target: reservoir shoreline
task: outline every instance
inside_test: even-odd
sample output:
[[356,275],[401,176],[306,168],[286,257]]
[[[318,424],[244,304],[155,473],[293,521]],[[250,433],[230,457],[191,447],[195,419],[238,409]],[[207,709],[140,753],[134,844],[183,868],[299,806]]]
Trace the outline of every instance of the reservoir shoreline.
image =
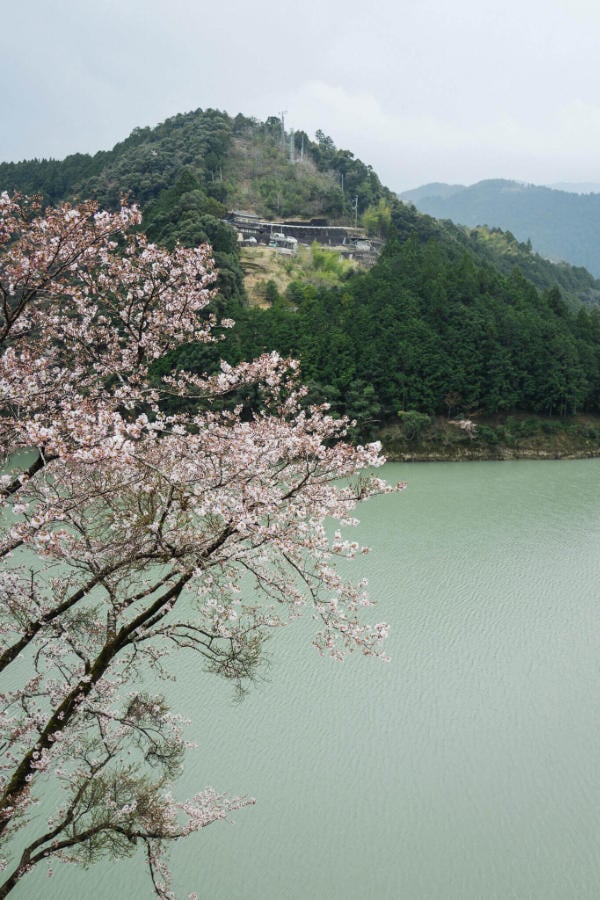
[[506,447],[498,449],[494,452],[488,452],[477,450],[469,451],[468,448],[461,452],[428,451],[409,453],[397,453],[386,450],[384,444],[383,451],[386,461],[399,463],[442,462],[510,461],[519,460],[578,460],[600,458],[600,447],[590,450],[585,449],[566,453],[562,453],[550,450],[518,449]]
[[[522,414],[490,418],[472,416],[450,419],[443,417],[430,417],[413,411],[399,413],[398,419],[382,425],[372,434],[372,439],[380,439],[385,457],[391,462],[450,462],[536,460],[580,460],[600,457],[600,416],[582,415],[565,418],[548,418]],[[470,426],[468,430],[463,427],[466,418]]]

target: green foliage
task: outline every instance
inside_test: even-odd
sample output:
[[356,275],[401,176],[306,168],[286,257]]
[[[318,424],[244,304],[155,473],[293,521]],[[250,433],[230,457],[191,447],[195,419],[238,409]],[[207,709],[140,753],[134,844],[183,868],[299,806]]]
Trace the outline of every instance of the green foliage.
[[[531,415],[506,426],[504,437],[512,442],[537,431],[537,416],[569,416],[584,410],[597,411],[600,399],[600,315],[595,309],[571,311],[555,291],[540,293],[517,269],[508,278],[467,251],[452,231],[410,212],[392,207],[392,220],[396,214],[405,232],[410,232],[410,215],[416,217],[416,227],[403,240],[392,237],[374,268],[335,287],[292,283],[288,289],[291,308],[249,313],[240,331],[241,347],[251,351],[274,348],[300,357],[305,378],[331,402],[335,413],[355,415],[363,422],[396,418],[397,409],[404,410],[405,435],[416,434],[431,416],[488,416],[528,411]],[[254,338],[248,341],[248,333],[260,334],[260,348]],[[364,401],[370,412],[359,409]]]
[[475,436],[478,442],[492,446],[494,446],[500,443],[501,439],[498,429],[484,424],[478,424]]
[[347,261],[343,260],[337,252],[322,247],[316,241],[311,244],[312,264],[313,268],[318,272],[325,275],[330,275],[339,278],[352,266]]
[[425,429],[431,426],[432,421],[431,417],[415,410],[398,411],[398,416],[401,421],[403,433],[406,439],[413,442],[419,438]]
[[[417,435],[430,416],[503,415],[515,412],[565,417],[600,407],[600,312],[575,303],[600,299],[600,285],[584,270],[550,264],[510,233],[481,227],[466,229],[435,220],[396,200],[370,168],[319,130],[313,142],[305,133],[295,133],[295,163],[282,139],[280,119],[272,116],[263,123],[240,115],[233,118],[217,110],[200,110],[171,118],[156,128],[137,129],[111,151],[93,156],[75,155],[60,163],[52,160],[0,165],[0,187],[42,192],[53,201],[77,194],[96,197],[102,205],[115,204],[126,191],[143,204],[148,236],[166,246],[210,241],[220,273],[216,312],[232,314],[238,325],[217,348],[184,348],[170,366],[188,364],[201,370],[216,366],[220,354],[233,363],[271,349],[299,357],[314,399],[328,399],[335,415],[347,414],[357,420],[356,436],[367,436],[377,422],[396,420],[397,409],[405,410],[401,428]],[[265,274],[264,296],[270,308],[247,310],[236,233],[221,220],[226,208],[248,208],[266,216],[299,217],[323,216],[348,223],[353,220],[353,197],[368,230],[388,237],[378,262],[369,272],[350,276],[351,266],[333,252],[314,245],[310,256],[286,259],[288,287],[271,272]],[[505,426],[505,438],[517,441],[525,424]]]
[[572,308],[584,304],[600,304],[600,283],[586,269],[563,263],[553,263],[532,251],[531,240],[521,244],[508,232],[504,232],[497,228],[489,229],[483,226],[472,229],[462,229],[447,225],[470,251],[479,257],[486,260],[505,275],[510,275],[516,268],[540,290],[552,292],[559,295],[559,300]]
[[264,295],[265,301],[271,305],[275,304],[281,299],[276,283],[271,279],[266,283],[265,287],[265,291]]
[[[352,198],[358,197],[359,213],[382,199],[391,201],[392,193],[384,188],[371,168],[355,158],[349,150],[337,150],[332,140],[319,132],[314,142],[302,131],[294,135],[294,162],[290,160],[289,135],[282,142],[281,123],[277,117],[270,117],[263,123],[239,114],[233,118],[218,109],[197,110],[172,117],[154,128],[138,128],[110,151],[90,155],[74,154],[63,161],[41,160],[0,164],[0,188],[40,194],[51,203],[74,197],[97,199],[101,206],[115,208],[124,194],[129,195],[150,214],[157,229],[163,228],[162,218],[165,206],[172,212],[174,196],[198,192],[194,198],[187,198],[197,212],[219,218],[230,208],[252,209],[259,215],[276,218],[309,218],[317,216],[349,224],[353,219]],[[193,227],[186,232],[192,240]]]
[[387,238],[390,234],[391,230],[391,207],[382,197],[377,204],[369,206],[362,215],[362,223],[368,234],[383,238]]
[[543,187],[502,180],[485,180],[469,187],[458,186],[449,192],[446,185],[433,185],[402,195],[412,201],[423,212],[472,227],[487,223],[514,233],[513,241],[526,241],[545,257],[555,260],[567,260],[574,266],[585,266],[595,277],[600,277],[600,194],[575,194]]
[[224,207],[203,189],[198,179],[191,170],[185,169],[172,188],[162,191],[156,200],[148,207],[144,221],[145,230],[150,239],[171,249],[178,243],[191,248],[205,242],[211,244],[219,272],[217,284],[221,300],[244,296],[243,275],[240,263],[236,231],[223,221]]

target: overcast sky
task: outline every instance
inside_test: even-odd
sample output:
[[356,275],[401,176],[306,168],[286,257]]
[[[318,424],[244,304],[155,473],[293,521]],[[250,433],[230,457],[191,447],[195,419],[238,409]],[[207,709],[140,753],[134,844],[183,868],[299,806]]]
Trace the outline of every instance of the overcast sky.
[[153,125],[178,112],[211,107],[262,119],[286,109],[286,125],[312,134],[320,128],[375,169],[387,186],[399,191],[432,181],[469,184],[485,178],[503,177],[537,183],[600,182],[600,2],[594,0],[328,0],[103,0],[28,0],[3,4],[3,45],[0,57],[0,160],[51,157],[110,148],[137,126]]

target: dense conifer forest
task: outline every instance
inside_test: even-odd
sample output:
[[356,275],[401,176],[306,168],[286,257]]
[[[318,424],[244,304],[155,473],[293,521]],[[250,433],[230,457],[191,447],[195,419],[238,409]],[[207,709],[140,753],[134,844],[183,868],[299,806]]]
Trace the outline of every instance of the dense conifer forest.
[[236,309],[237,329],[228,341],[228,351],[234,357],[272,348],[300,357],[306,379],[339,410],[362,419],[390,419],[400,410],[416,410],[429,415],[482,413],[487,416],[517,411],[566,416],[585,410],[597,411],[600,394],[600,313],[596,308],[571,310],[562,299],[557,287],[541,293],[517,270],[508,276],[464,250],[459,244],[422,230],[423,220],[415,214],[412,224],[401,207],[393,216],[394,233],[372,271],[353,276],[337,288],[322,289],[295,283],[267,309]]

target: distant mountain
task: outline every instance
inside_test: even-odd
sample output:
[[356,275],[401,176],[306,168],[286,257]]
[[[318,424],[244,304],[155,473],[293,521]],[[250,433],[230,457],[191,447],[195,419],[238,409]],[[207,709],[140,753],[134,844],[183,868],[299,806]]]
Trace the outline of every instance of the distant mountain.
[[562,182],[545,185],[545,186],[555,190],[579,194],[600,193],[600,183],[574,182]]
[[577,266],[585,266],[595,277],[600,277],[600,193],[580,194],[506,180],[486,180],[471,186],[457,189],[450,185],[428,185],[400,195],[400,199],[413,203],[422,212],[468,226],[486,225],[510,231],[520,242],[530,241],[537,252],[555,261],[563,260]]
[[466,189],[466,185],[453,185],[437,182],[433,182],[405,192],[398,196],[405,202],[410,202],[417,206],[419,201],[428,197],[439,197],[445,199]]

